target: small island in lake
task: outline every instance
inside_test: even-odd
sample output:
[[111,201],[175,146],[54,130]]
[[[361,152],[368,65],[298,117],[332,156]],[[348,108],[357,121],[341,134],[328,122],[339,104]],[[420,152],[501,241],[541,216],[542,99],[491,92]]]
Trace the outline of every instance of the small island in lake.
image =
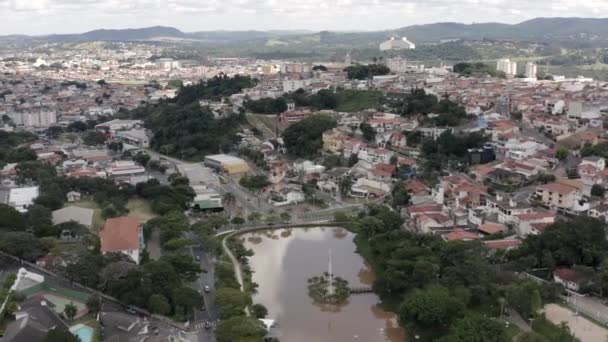
[[346,280],[339,277],[335,277],[331,273],[325,272],[320,276],[315,276],[308,279],[308,291],[309,295],[315,302],[325,304],[342,304],[347,300],[350,294],[350,289]]

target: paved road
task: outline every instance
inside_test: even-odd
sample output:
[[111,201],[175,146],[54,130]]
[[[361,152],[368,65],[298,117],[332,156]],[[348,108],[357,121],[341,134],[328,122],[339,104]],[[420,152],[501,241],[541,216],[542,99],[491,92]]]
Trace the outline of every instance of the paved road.
[[[205,328],[204,322],[214,322],[218,317],[214,301],[215,286],[214,275],[214,267],[208,254],[200,247],[191,246],[189,249],[191,254],[196,260],[197,256],[200,260],[200,266],[205,272],[200,273],[199,278],[191,286],[196,289],[202,294],[204,302],[204,307],[196,309],[194,313],[194,319],[192,323],[196,329],[198,341],[215,341],[213,329]],[[210,292],[205,292],[204,289],[206,285],[210,288]]]

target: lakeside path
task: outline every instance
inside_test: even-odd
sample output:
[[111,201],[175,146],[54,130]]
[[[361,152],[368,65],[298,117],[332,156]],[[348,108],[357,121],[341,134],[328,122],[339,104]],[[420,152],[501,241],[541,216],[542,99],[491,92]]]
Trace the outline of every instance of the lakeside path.
[[[233,233],[226,236],[222,241],[222,247],[224,251],[229,258],[231,260],[237,281],[239,284],[241,292],[245,292],[244,284],[241,267],[238,261],[230,249],[227,244],[227,240],[235,234]],[[249,308],[246,306],[245,311],[246,316],[250,316]]]

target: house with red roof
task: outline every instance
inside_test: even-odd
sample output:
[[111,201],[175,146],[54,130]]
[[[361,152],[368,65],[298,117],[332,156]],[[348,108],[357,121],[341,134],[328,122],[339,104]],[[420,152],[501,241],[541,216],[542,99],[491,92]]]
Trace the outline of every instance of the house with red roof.
[[583,194],[580,189],[573,185],[555,182],[537,186],[535,194],[540,199],[543,204],[555,210],[559,210],[559,209],[577,212],[586,211],[588,208],[580,204],[583,198]]
[[569,268],[559,268],[553,271],[553,278],[555,282],[561,284],[566,288],[573,291],[578,292],[583,285],[589,280],[581,273]]
[[102,229],[99,233],[102,254],[113,253],[122,253],[128,255],[134,262],[138,264],[140,260],[140,251],[144,248],[143,231],[138,218],[133,216],[126,216],[107,219]]
[[542,212],[537,211],[524,214],[516,215],[514,221],[514,226],[515,230],[520,237],[524,237],[528,235],[538,235],[543,233],[545,228],[550,225],[554,223],[556,218],[556,214],[552,212]]
[[445,234],[442,235],[442,238],[446,241],[450,242],[451,241],[470,241],[479,239],[479,235],[475,233],[459,228],[455,228],[452,232]]

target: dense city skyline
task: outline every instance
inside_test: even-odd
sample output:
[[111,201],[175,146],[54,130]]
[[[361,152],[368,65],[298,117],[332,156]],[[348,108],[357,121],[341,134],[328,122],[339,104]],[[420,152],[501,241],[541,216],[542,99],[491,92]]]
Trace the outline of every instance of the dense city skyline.
[[537,17],[600,17],[608,12],[608,2],[600,0],[588,0],[576,2],[569,0],[541,0],[532,2],[521,0],[510,1],[502,0],[483,1],[479,0],[434,0],[430,1],[412,0],[338,0],[334,1],[320,0],[287,0],[283,1],[271,0],[258,1],[250,0],[212,0],[202,3],[190,0],[141,0],[133,1],[103,0],[96,1],[88,0],[0,0],[0,11],[4,20],[0,24],[0,31],[4,34],[20,34],[39,35],[55,33],[76,33],[103,28],[135,28],[158,25],[173,26],[187,32],[219,30],[289,30],[293,29],[322,30],[374,30],[393,29],[411,25],[450,21],[463,23],[486,22],[516,23]]

